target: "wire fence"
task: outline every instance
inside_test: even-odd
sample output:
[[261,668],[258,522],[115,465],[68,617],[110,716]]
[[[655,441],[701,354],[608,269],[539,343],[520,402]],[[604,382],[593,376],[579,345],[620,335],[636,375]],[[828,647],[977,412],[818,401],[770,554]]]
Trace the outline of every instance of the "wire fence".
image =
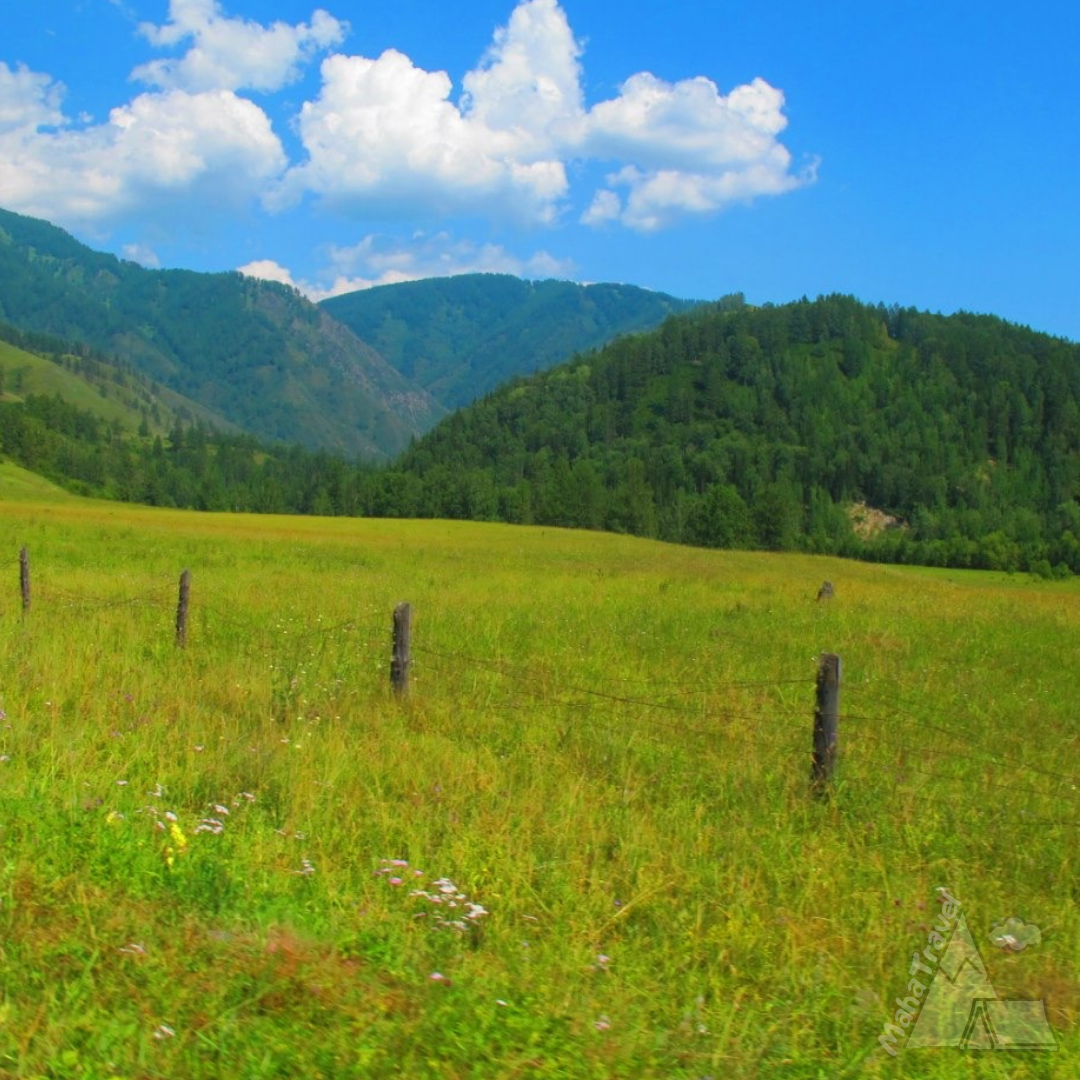
[[[472,652],[411,642],[412,698],[503,715],[543,711],[587,720],[590,731],[661,747],[729,753],[733,726],[738,724],[742,748],[776,753],[809,776],[812,748],[807,721],[814,713],[809,687],[820,687],[820,675],[770,679],[695,680],[694,685],[627,679],[577,681],[551,661],[479,656]],[[838,713],[841,766],[833,786],[843,790],[885,786],[907,795],[955,802],[958,789],[966,793],[965,812],[984,818],[1014,818],[1053,828],[1080,828],[1080,770],[1045,764],[1052,752],[1056,761],[1076,761],[1080,730],[1070,731],[1052,751],[1028,743],[1025,732],[993,730],[994,747],[979,739],[975,727],[905,708],[892,697],[885,701],[855,684],[842,688],[845,699],[855,697],[855,708]],[[370,679],[387,680],[393,647],[389,612],[373,609],[351,619],[301,624],[284,614],[274,623],[201,598],[195,608],[194,647],[219,648],[224,638],[232,653],[267,662],[284,685],[303,665],[300,654],[316,666],[331,654],[329,665],[353,676],[362,664]],[[23,618],[32,619],[40,607],[86,618],[123,609],[151,614],[166,629],[177,606],[176,585],[162,580],[128,595],[85,595],[46,581],[35,584],[33,613],[23,559]],[[277,692],[284,710],[295,688],[282,685]]]

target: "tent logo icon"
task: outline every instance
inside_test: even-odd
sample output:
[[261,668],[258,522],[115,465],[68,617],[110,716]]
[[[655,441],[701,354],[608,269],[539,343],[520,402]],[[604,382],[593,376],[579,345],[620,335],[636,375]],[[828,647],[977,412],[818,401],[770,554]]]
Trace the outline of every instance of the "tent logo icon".
[[[906,1049],[948,1047],[969,1050],[1057,1050],[1057,1042],[1047,1019],[1044,1000],[1012,1000],[998,997],[958,902],[943,890],[943,909],[925,951],[913,954],[907,998],[897,998],[894,1022],[886,1023],[878,1042],[890,1054],[896,1056],[898,1042],[903,1042]],[[1014,919],[991,933],[991,940],[1000,947],[1017,951],[1039,940],[1038,928]]]

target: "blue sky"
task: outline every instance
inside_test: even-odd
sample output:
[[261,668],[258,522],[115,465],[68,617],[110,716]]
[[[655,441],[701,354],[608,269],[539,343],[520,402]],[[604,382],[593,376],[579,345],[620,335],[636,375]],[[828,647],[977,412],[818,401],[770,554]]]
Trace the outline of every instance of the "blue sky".
[[587,0],[328,2],[323,6],[295,0],[9,0],[0,13],[0,206],[62,224],[85,242],[152,266],[244,271],[290,281],[316,298],[377,283],[475,270],[632,283],[693,299],[739,291],[756,304],[834,292],[937,311],[984,311],[1080,341],[1080,8],[1072,3],[763,0],[702,3]]

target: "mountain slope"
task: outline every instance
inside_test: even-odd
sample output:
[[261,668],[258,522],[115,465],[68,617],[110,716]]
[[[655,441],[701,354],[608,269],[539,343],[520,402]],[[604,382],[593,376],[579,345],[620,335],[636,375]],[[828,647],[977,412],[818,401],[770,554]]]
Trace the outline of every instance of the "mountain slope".
[[621,335],[654,327],[671,314],[691,308],[694,303],[627,285],[603,284],[584,286],[565,281],[525,281],[508,275],[472,274],[378,287],[324,300],[321,307],[370,343],[399,371],[429,391],[447,409],[460,408],[513,377],[545,369]]
[[233,273],[205,274],[176,270],[154,271],[91,250],[48,223],[0,210],[0,318],[20,328],[85,342],[128,361],[133,367],[201,404],[229,422],[262,437],[327,448],[340,453],[378,457],[396,453],[417,432],[428,428],[444,412],[430,396],[396,371],[368,345],[293,289]]
[[146,432],[164,434],[177,426],[199,422],[232,431],[236,429],[209,410],[137,372],[128,365],[81,345],[75,345],[47,335],[22,332],[0,323],[0,401],[19,402],[31,396],[58,396],[71,405],[121,430],[131,433],[144,428]]
[[[961,566],[1080,570],[1080,346],[984,316],[933,316],[909,309],[874,307],[836,296],[782,306],[728,310],[714,304],[668,319],[658,331],[620,339],[571,363],[509,385],[450,418],[411,448],[384,484],[384,512],[482,518],[611,529],[706,545],[806,549]],[[871,542],[856,535],[849,512],[855,503],[888,513],[894,526]]]

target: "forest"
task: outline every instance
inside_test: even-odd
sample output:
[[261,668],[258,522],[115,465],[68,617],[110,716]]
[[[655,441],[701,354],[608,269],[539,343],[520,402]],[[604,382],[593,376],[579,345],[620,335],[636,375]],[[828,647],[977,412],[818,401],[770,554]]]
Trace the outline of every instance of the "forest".
[[[667,319],[657,331],[625,336],[549,371],[513,381],[446,419],[387,467],[179,423],[166,435],[126,434],[52,396],[0,403],[0,453],[82,492],[138,502],[213,510],[471,519],[607,530],[702,546],[806,551],[898,562],[1024,571],[1050,577],[1080,572],[1080,346],[987,316],[941,316],[835,296],[754,308],[737,295]],[[852,507],[872,507],[882,529],[856,529]]]
[[[946,317],[832,296],[780,306],[750,307],[738,295],[668,319],[657,332],[625,337],[557,369],[510,384],[450,418],[408,450],[386,479],[387,499],[378,512],[426,516],[485,518],[611,530],[706,546],[804,550],[939,565],[1028,570],[1044,574],[1080,571],[1080,347],[991,317],[960,314]],[[871,539],[854,532],[850,508],[865,503],[896,520]]]

